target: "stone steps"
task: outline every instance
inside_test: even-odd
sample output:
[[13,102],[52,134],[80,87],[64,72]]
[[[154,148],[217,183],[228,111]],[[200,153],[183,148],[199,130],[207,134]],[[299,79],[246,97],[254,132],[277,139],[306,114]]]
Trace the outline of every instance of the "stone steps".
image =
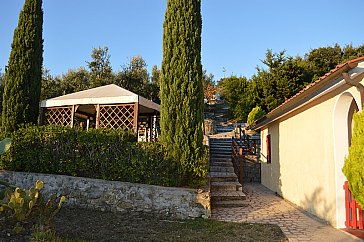
[[209,172],[209,177],[211,182],[216,182],[214,181],[221,182],[226,181],[226,182],[230,181],[235,182],[237,181],[237,175],[235,173],[227,172]]
[[245,207],[249,205],[247,201],[248,200],[226,200],[224,201],[217,201],[211,202],[211,204],[213,207],[226,208],[241,207]]
[[230,159],[231,161],[231,154],[227,155],[229,154],[214,154],[212,158],[217,159],[223,160],[224,159]]
[[[211,203],[212,209],[219,207],[240,207],[247,206],[246,197],[242,190],[242,185],[238,181],[237,175],[234,172],[231,154],[232,154],[232,143],[231,138],[215,138],[209,140],[210,148],[210,160],[209,169],[210,187]],[[225,127],[220,127],[220,131],[229,129],[230,132],[232,129]]]
[[234,172],[234,170],[233,166],[220,166],[215,164],[211,164],[209,168],[209,171],[212,172]]
[[214,157],[210,157],[210,163],[214,162],[218,162],[231,163],[232,161],[231,155],[229,158],[224,158]]
[[224,182],[211,182],[210,186],[210,190],[213,191],[242,191],[242,185],[238,182],[228,182],[222,181]]
[[246,195],[241,191],[220,190],[219,190],[215,191],[212,191],[210,192],[211,198],[212,203],[219,201],[231,201],[240,200],[244,200],[246,199]]
[[[227,157],[231,157],[232,153],[231,149],[230,151],[228,150],[222,151],[224,150],[218,150],[220,151],[215,151],[213,155],[213,158],[216,158],[222,156]],[[210,149],[210,155],[212,151]]]
[[[229,162],[230,163],[224,162],[213,162],[215,163],[210,163],[210,169],[212,166],[214,170],[209,169],[211,170],[209,171],[216,172],[234,172],[234,170],[232,171],[228,169],[223,169],[225,168],[233,168],[233,163]],[[222,169],[223,170],[216,170],[219,169],[215,167],[221,167]]]

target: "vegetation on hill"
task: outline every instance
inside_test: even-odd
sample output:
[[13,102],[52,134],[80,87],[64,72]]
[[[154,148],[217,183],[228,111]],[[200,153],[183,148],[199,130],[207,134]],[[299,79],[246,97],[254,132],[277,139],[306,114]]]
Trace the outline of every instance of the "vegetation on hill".
[[360,113],[355,113],[353,118],[354,122],[353,134],[352,135],[351,145],[349,149],[349,154],[346,160],[343,168],[343,172],[347,178],[349,186],[349,188],[352,193],[353,198],[355,199],[362,208],[364,208],[364,161],[363,157],[364,151],[364,112],[358,112]]
[[43,60],[43,48],[42,29],[43,21],[42,0],[26,0],[19,16],[18,25],[14,32],[11,52],[8,64],[8,68],[5,75],[5,81],[2,106],[3,106],[2,115],[2,127],[5,132],[10,132],[17,129],[19,124],[28,123],[36,124],[38,120],[39,108],[39,101],[41,89],[42,64]]
[[202,146],[203,135],[202,131],[203,117],[203,93],[202,76],[201,53],[201,31],[202,27],[201,8],[201,4],[200,0],[168,0],[164,23],[162,73],[160,82],[161,112],[161,140],[166,146],[168,151],[173,158],[180,161],[181,167],[181,171],[186,182],[194,176],[205,176],[207,171],[206,164],[198,164],[202,161],[203,151]]
[[232,118],[234,118],[246,121],[249,113],[254,107],[259,106],[267,113],[275,108],[292,96],[308,84],[315,81],[326,73],[338,65],[347,61],[364,55],[364,45],[356,47],[349,45],[341,47],[337,44],[333,46],[323,47],[312,50],[303,57],[299,56],[294,57],[286,55],[285,50],[274,54],[271,49],[266,52],[266,58],[261,62],[266,66],[263,68],[257,66],[257,73],[250,78],[232,76],[221,79],[218,84],[218,87],[222,96],[228,103],[232,111]]

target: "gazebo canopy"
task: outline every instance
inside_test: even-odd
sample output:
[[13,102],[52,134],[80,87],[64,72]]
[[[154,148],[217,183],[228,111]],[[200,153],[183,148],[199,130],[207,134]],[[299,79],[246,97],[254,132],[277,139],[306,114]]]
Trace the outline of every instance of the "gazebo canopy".
[[65,106],[74,105],[79,105],[112,104],[116,104],[139,103],[139,113],[152,113],[155,111],[160,112],[160,105],[157,104],[147,99],[114,84],[103,86],[90,89],[69,94],[41,101],[41,107],[44,108]]
[[142,132],[146,136],[145,140],[154,140],[157,136],[160,109],[160,105],[114,84],[94,88],[41,101],[40,106],[41,110],[40,117],[40,124],[54,124],[74,127],[78,125],[88,129],[89,127],[98,128],[122,128],[131,129],[141,137]]

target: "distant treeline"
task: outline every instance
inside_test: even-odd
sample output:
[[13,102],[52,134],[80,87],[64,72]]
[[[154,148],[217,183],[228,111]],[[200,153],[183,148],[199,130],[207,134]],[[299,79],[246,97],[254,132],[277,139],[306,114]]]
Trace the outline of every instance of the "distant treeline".
[[241,77],[232,76],[221,79],[218,83],[217,87],[222,96],[228,103],[232,111],[232,118],[246,121],[249,113],[254,107],[258,106],[262,108],[266,113],[272,110],[299,91],[308,84],[312,83],[338,65],[347,61],[364,55],[364,45],[354,47],[350,44],[343,47],[337,44],[336,45],[314,49],[302,57],[300,56],[287,56],[285,52],[273,53],[272,50],[267,50],[266,57],[262,62],[266,67],[265,68],[257,67],[257,73],[249,79],[243,76]]

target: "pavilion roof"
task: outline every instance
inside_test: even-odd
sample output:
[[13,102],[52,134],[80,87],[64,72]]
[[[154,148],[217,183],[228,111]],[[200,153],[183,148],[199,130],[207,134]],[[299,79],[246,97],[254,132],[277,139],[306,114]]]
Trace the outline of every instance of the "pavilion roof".
[[114,84],[109,84],[111,85],[107,85],[86,90],[73,93],[49,99],[40,102],[41,107],[54,107],[74,105],[100,104],[119,104],[134,103],[138,102],[141,106],[158,111],[160,111],[160,105],[157,104],[139,95],[125,89]]

